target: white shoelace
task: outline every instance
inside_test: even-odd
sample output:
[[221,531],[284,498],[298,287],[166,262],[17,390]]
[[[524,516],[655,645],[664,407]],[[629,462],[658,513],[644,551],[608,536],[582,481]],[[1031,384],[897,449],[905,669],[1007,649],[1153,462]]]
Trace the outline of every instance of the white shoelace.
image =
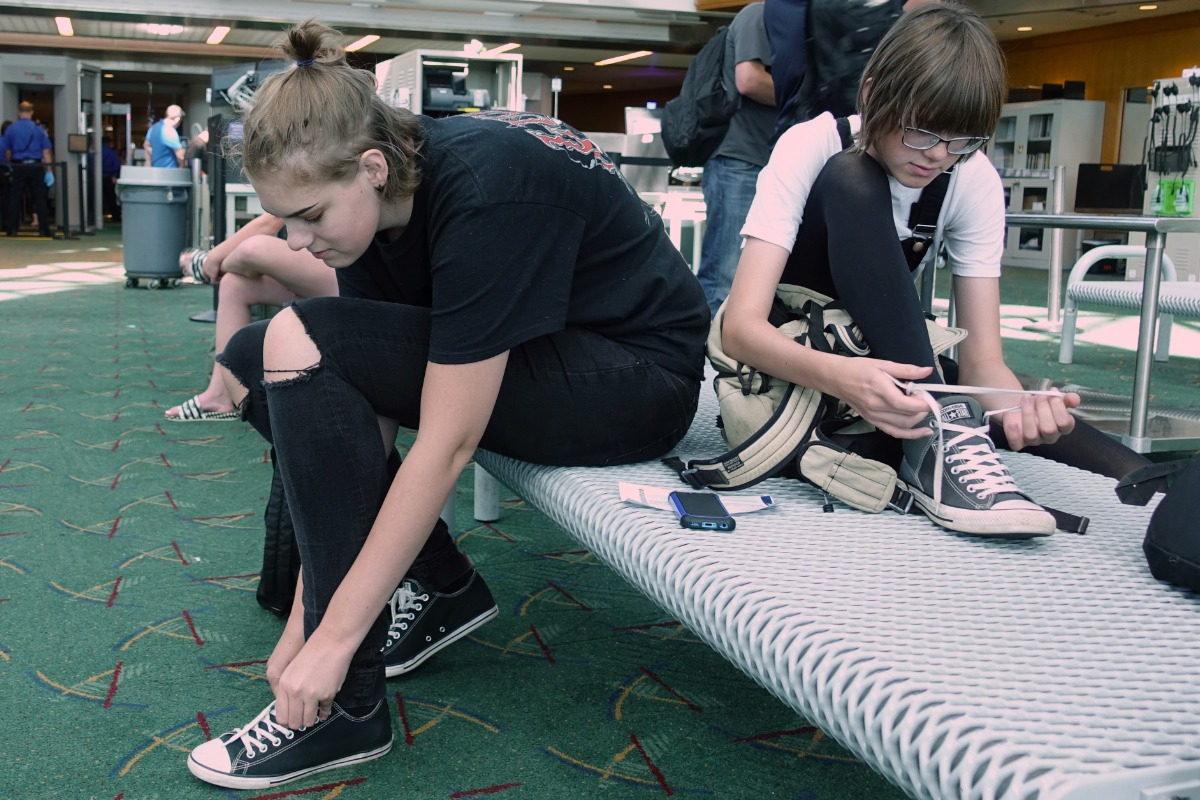
[[[960,479],[967,491],[985,500],[996,493],[1020,491],[995,449],[989,433],[989,420],[992,416],[1010,411],[1019,410],[1019,406],[984,412],[984,424],[975,428],[942,421],[942,405],[928,392],[932,391],[957,394],[980,394],[995,393],[1061,396],[1060,390],[1018,390],[951,384],[921,384],[892,379],[910,397],[918,391],[933,415],[938,452],[943,456],[936,460],[934,474],[934,502],[940,507],[945,463],[952,462],[951,475],[967,474]],[[946,456],[957,445],[963,449],[954,456]],[[958,434],[948,441],[944,439],[947,431]],[[970,439],[983,440],[967,444]]]
[[234,731],[232,738],[240,738],[249,760],[257,753],[266,753],[269,748],[267,742],[272,746],[277,747],[282,744],[282,740],[276,733],[280,734],[284,739],[291,740],[295,735],[292,730],[278,723],[274,717],[275,704],[274,701],[247,725]]
[[429,597],[427,593],[417,594],[413,592],[409,581],[404,581],[390,599],[389,604],[392,620],[388,632],[389,644],[393,639],[398,639],[407,628],[409,621],[415,619],[415,614],[411,611],[420,609],[419,601],[428,601]]

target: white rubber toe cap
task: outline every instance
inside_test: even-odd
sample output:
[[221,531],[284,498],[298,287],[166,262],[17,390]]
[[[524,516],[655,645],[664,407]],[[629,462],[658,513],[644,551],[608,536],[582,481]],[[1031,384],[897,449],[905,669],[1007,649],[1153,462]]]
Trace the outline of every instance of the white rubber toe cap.
[[227,774],[231,771],[232,765],[227,748],[219,737],[206,742],[195,748],[191,753],[188,760],[189,769],[196,775],[196,768]]

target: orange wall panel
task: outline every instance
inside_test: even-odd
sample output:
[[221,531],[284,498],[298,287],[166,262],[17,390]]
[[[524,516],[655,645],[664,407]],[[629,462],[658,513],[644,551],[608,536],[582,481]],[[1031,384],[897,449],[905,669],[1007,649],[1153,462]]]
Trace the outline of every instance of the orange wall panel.
[[1104,101],[1106,106],[1101,159],[1105,161],[1117,161],[1125,88],[1149,85],[1156,78],[1180,75],[1184,69],[1200,64],[1200,13],[1192,12],[1133,23],[1105,26],[1005,43],[1010,86],[1040,86],[1044,83],[1062,83],[1067,80],[1086,81],[1086,99]]

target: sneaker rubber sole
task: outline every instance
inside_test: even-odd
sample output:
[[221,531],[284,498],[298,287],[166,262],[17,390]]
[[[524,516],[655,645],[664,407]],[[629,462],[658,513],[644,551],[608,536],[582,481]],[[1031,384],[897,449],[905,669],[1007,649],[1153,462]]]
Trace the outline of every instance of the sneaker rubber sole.
[[[915,502],[930,520],[942,527],[955,532],[976,536],[985,536],[995,538],[1026,539],[1050,536],[1056,531],[1054,517],[1040,508],[1024,509],[993,509],[975,511],[967,509],[951,508],[942,503],[940,510],[934,500],[910,486]],[[945,509],[952,510],[953,516],[946,515]]]
[[271,788],[284,783],[328,770],[357,764],[380,758],[390,752],[393,744],[390,740],[386,745],[361,753],[284,775],[252,778],[236,776],[213,770],[198,763],[189,755],[187,764],[189,771],[196,777],[210,784],[233,789],[258,789]]
[[413,658],[406,662],[398,664],[388,664],[385,671],[387,678],[395,677],[414,670],[442,649],[464,637],[498,616],[498,607],[493,607],[461,626],[429,648],[423,650]]

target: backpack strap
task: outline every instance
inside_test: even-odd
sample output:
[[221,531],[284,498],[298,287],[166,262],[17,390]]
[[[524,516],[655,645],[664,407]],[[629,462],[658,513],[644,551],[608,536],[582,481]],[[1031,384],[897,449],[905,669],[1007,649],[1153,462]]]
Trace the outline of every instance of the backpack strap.
[[849,120],[847,117],[839,117],[835,120],[843,151],[849,149],[854,143]]
[[920,248],[913,247],[918,252],[923,252],[924,248],[933,237],[936,230],[941,209],[948,191],[952,170],[948,170],[939,175],[925,187],[917,201],[912,205],[908,224],[912,232],[912,237],[923,244]]
[[[923,189],[917,201],[912,204],[908,224],[912,232],[911,237],[905,244],[905,252],[911,268],[915,269],[916,265],[925,257],[926,249],[936,233],[941,210],[948,192],[954,167],[938,176]],[[835,121],[843,151],[849,149],[854,143],[849,117],[838,117]]]

